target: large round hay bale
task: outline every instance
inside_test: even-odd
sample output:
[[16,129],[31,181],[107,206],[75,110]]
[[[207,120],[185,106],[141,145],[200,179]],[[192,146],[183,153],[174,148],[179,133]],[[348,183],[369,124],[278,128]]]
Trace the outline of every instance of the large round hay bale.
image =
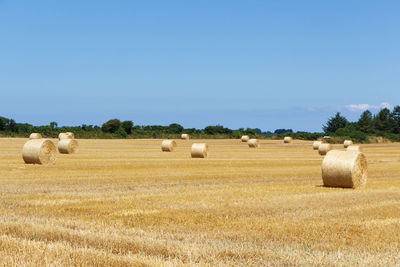
[[164,152],[172,152],[176,146],[176,142],[173,140],[163,140],[161,146],[161,150]]
[[351,140],[345,140],[344,143],[344,148],[348,148],[347,147],[354,144],[353,143]]
[[244,142],[248,142],[250,138],[249,137],[248,135],[244,135],[241,137],[241,141]]
[[65,132],[67,133],[60,133],[58,136],[59,140],[66,139],[74,139],[74,134],[70,132]]
[[293,138],[289,136],[285,136],[287,137],[284,137],[284,143],[291,143],[293,139]]
[[193,143],[191,149],[191,157],[194,158],[203,158],[207,157],[208,149],[208,145],[204,143]]
[[367,162],[366,158],[363,153],[359,152],[351,152],[335,150],[331,150],[325,157],[322,164],[322,177],[324,186],[334,187],[355,188],[363,187],[367,180]]
[[357,145],[351,145],[349,146],[348,146],[346,151],[353,152],[361,152],[361,147]]
[[25,163],[30,164],[47,164],[54,163],[56,159],[56,148],[53,142],[47,139],[33,139],[26,142],[23,147],[22,156]]
[[252,148],[257,148],[259,147],[259,143],[258,139],[251,139],[247,142],[249,147]]
[[319,145],[318,149],[318,153],[321,155],[326,155],[331,149],[332,151],[332,145],[330,144],[323,144]]
[[314,141],[313,144],[313,148],[314,150],[318,150],[320,145],[322,144],[322,141]]
[[31,133],[29,137],[30,140],[35,139],[42,139],[42,135],[39,133]]
[[189,140],[190,139],[189,134],[182,134],[181,137],[182,140]]
[[72,154],[76,152],[79,146],[77,141],[74,139],[63,139],[58,142],[58,149],[59,153],[66,154]]

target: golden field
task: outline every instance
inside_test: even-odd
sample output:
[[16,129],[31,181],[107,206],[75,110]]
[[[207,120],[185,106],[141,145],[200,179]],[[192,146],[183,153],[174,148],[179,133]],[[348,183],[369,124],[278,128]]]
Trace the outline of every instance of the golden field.
[[[76,155],[59,155],[55,165],[24,165],[21,155],[22,146],[28,139],[14,138],[0,138],[0,266],[25,266],[146,266],[197,265],[201,266],[242,265],[304,265],[387,266],[400,265],[400,144],[375,144],[362,146],[368,160],[369,179],[365,188],[358,190],[322,187],[321,158],[312,148],[312,142],[295,141],[291,144],[285,144],[281,141],[261,140],[261,148],[251,149],[239,140],[178,140],[175,153],[161,152],[161,140],[79,140],[80,149]],[[190,159],[190,147],[192,142],[204,142],[209,144],[209,157],[205,159]]]

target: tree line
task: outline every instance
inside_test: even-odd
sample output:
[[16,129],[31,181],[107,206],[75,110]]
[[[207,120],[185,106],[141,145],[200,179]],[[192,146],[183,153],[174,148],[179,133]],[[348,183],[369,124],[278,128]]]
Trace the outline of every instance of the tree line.
[[23,137],[27,137],[30,133],[35,132],[41,133],[44,137],[53,138],[57,137],[60,132],[73,132],[77,138],[179,138],[182,133],[188,133],[194,138],[239,138],[243,135],[248,135],[254,137],[259,137],[266,136],[270,132],[263,132],[257,128],[241,128],[234,130],[221,126],[223,125],[208,126],[203,129],[189,128],[185,128],[181,125],[177,123],[173,123],[167,126],[155,125],[143,125],[145,126],[134,125],[133,120],[121,121],[118,119],[112,119],[106,122],[101,126],[84,124],[80,126],[66,126],[58,127],[58,122],[52,122],[48,125],[40,126],[35,126],[25,123],[16,123],[13,119],[9,119],[4,117],[0,117],[0,136]]
[[381,109],[377,114],[373,114],[368,110],[364,111],[356,122],[350,122],[343,116],[339,112],[328,119],[327,123],[322,126],[323,132],[312,133],[300,131],[295,132],[291,129],[277,129],[273,132],[267,131],[263,131],[258,128],[241,128],[234,130],[225,127],[221,125],[208,126],[203,129],[189,128],[185,128],[181,125],[177,123],[173,123],[167,126],[155,125],[134,125],[133,121],[128,120],[124,121],[117,119],[112,119],[99,126],[96,125],[66,126],[59,127],[57,122],[50,122],[49,125],[40,126],[36,126],[26,123],[17,123],[12,119],[0,117],[0,136],[23,137],[27,137],[30,133],[35,132],[41,133],[44,137],[53,138],[57,137],[60,132],[73,132],[77,138],[179,138],[182,133],[186,133],[190,134],[192,138],[239,138],[243,135],[248,135],[253,138],[266,138],[279,139],[287,135],[291,136],[297,139],[308,140],[315,140],[327,135],[334,137],[331,142],[340,142],[344,139],[349,138],[357,142],[369,142],[372,137],[381,136],[393,141],[400,141],[400,106],[396,106],[391,112],[388,108]]
[[323,127],[323,129],[326,134],[342,137],[348,137],[360,142],[367,142],[369,137],[374,136],[381,136],[393,141],[400,141],[400,106],[395,106],[392,111],[387,108],[383,108],[376,114],[372,114],[372,112],[368,110],[364,111],[356,122],[350,122],[343,116],[339,112],[335,114],[335,116],[331,117]]

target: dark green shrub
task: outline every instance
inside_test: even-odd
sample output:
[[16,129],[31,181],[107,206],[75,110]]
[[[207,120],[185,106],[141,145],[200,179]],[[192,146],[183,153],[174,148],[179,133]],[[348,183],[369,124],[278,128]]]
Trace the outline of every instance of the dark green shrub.
[[124,129],[125,128],[119,127],[115,132],[114,134],[119,137],[126,138],[128,136]]
[[354,141],[360,143],[366,142],[367,140],[368,135],[360,131],[355,131],[351,133],[350,132],[349,137]]
[[132,121],[123,121],[121,124],[121,126],[127,134],[131,134],[132,133],[133,123]]
[[102,131],[106,133],[114,133],[120,128],[121,124],[120,120],[116,119],[113,119],[108,121],[102,125]]

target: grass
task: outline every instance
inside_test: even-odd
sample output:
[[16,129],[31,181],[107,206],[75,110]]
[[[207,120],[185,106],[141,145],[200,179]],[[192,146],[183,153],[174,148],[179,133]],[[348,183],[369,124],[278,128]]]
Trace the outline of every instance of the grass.
[[239,140],[206,140],[210,149],[208,159],[190,159],[190,145],[200,140],[178,141],[175,153],[161,152],[161,140],[80,140],[80,149],[76,155],[59,155],[56,164],[44,166],[23,164],[21,150],[26,139],[12,138],[0,138],[0,264],[19,266],[57,265],[70,266],[103,265],[107,266],[234,265],[395,265],[400,263],[400,176],[400,144],[385,144],[363,145],[369,166],[369,179],[365,189],[357,190],[322,187],[320,170],[322,159],[312,148],[312,142],[295,141],[291,144],[284,144],[280,141],[261,140],[261,148],[251,149]]

